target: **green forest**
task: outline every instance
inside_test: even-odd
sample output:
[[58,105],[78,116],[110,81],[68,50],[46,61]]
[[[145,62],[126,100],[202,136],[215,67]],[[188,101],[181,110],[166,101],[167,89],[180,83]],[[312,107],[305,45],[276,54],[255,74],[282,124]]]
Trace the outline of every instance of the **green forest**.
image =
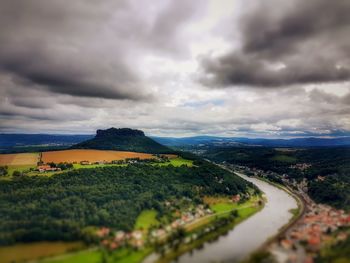
[[169,214],[164,202],[186,198],[194,203],[201,203],[204,195],[230,195],[247,192],[248,188],[256,188],[242,179],[216,166],[206,162],[196,160],[193,167],[182,166],[178,167],[170,166],[134,165],[129,165],[125,167],[110,167],[74,170],[50,177],[36,176],[25,176],[8,180],[0,180],[0,212],[2,219],[0,223],[0,244],[9,244],[17,242],[27,242],[45,240],[89,240],[85,230],[92,226],[105,226],[120,230],[132,230],[137,217],[144,209],[155,209],[160,217],[165,217]]

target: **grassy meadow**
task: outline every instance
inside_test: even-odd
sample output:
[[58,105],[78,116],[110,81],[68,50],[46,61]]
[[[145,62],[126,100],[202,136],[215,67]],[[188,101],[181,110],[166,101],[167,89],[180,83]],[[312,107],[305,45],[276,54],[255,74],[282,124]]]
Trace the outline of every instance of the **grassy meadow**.
[[159,224],[159,222],[156,217],[157,215],[157,211],[153,210],[145,210],[141,212],[141,213],[138,217],[135,224],[135,229],[139,229],[146,230],[150,228],[152,226],[158,226]]

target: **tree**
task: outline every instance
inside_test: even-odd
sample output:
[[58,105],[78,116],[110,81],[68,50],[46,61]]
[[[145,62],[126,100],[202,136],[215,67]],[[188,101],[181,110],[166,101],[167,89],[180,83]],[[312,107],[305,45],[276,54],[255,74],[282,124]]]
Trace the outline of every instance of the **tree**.
[[231,212],[231,216],[234,218],[238,217],[238,211],[236,209]]
[[0,176],[4,176],[8,175],[8,169],[7,171],[8,167],[6,166],[1,166],[0,169]]
[[20,171],[16,170],[13,172],[13,176],[16,177],[22,176],[22,173]]

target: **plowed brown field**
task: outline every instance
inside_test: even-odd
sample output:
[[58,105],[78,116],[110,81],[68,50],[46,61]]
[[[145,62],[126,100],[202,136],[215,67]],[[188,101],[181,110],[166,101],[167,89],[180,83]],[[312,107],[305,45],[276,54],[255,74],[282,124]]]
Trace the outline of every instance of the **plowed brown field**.
[[36,165],[39,160],[39,154],[37,153],[20,153],[18,154],[0,154],[0,166],[4,166],[5,165],[9,166],[28,165]]
[[117,151],[95,150],[86,149],[78,150],[68,150],[58,151],[42,152],[42,162],[47,163],[51,162],[58,163],[65,162],[70,163],[74,163],[74,162],[78,163],[82,161],[97,162],[103,161],[106,162],[110,162],[114,160],[123,160],[127,158],[151,159],[155,157],[151,154],[133,152]]

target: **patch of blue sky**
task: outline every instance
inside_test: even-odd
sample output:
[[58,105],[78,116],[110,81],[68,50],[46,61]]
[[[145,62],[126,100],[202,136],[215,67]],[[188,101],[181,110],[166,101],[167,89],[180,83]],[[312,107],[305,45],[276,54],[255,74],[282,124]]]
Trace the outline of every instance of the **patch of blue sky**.
[[220,99],[215,99],[213,100],[198,101],[188,102],[184,103],[183,106],[188,107],[192,107],[199,108],[207,105],[210,104],[217,106],[221,106],[225,104],[224,100]]

